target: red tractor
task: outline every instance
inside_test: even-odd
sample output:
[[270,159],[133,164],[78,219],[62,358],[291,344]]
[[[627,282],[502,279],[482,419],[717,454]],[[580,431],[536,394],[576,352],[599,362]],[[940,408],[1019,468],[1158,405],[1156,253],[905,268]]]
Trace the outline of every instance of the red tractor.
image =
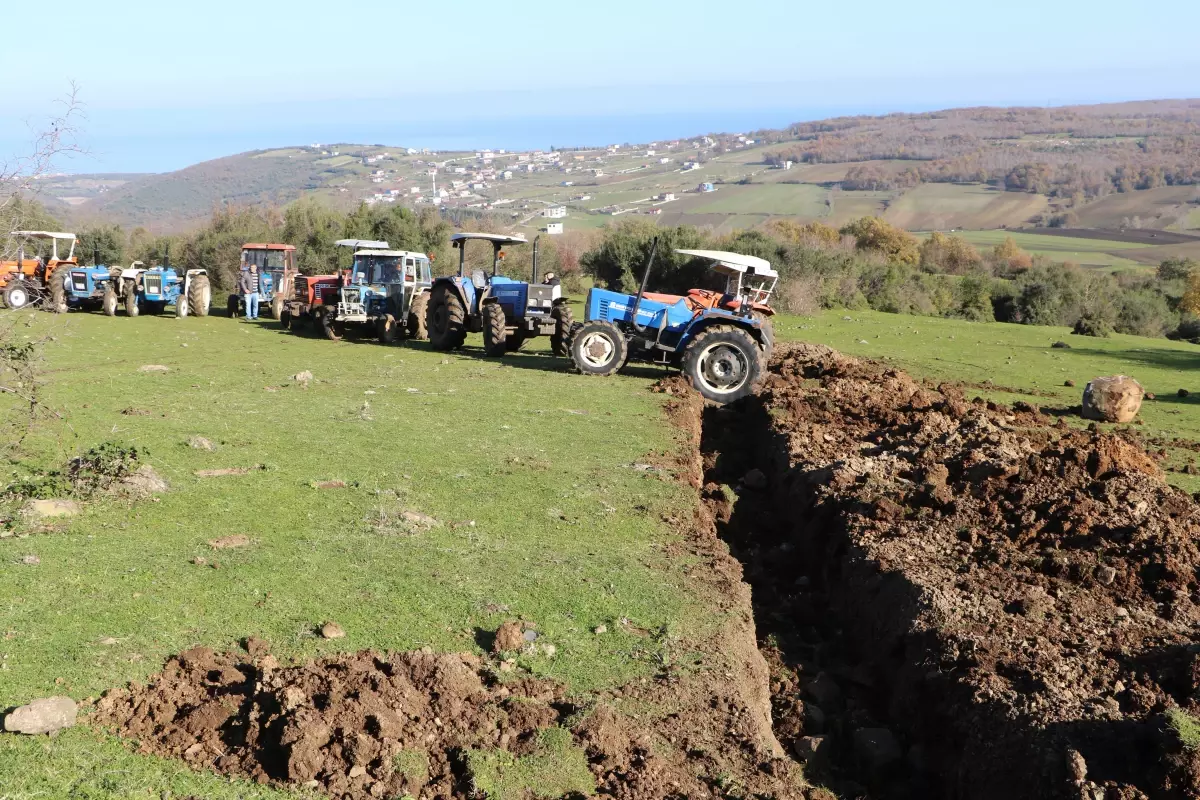
[[[292,245],[272,243],[245,243],[242,248],[240,272],[246,272],[252,265],[256,267],[259,277],[259,304],[269,306],[272,319],[281,320],[284,306],[293,295],[293,282],[298,273],[296,265],[296,247]],[[234,317],[245,311],[242,307],[243,299],[239,294],[231,294],[228,299],[227,310],[229,316]]]
[[283,304],[280,316],[280,324],[286,329],[297,330],[311,322],[315,321],[317,312],[325,306],[336,306],[343,279],[341,274],[308,276],[302,275],[295,276],[293,283],[294,289],[292,298]]

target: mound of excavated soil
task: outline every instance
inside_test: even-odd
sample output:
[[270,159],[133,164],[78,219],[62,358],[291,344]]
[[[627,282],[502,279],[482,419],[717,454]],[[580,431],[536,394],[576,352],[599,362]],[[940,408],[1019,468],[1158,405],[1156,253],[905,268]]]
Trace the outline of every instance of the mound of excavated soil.
[[780,355],[757,401],[741,411],[711,411],[705,429],[710,501],[724,503],[716,484],[742,484],[736,503],[722,507],[722,526],[754,589],[760,636],[780,633],[775,703],[779,736],[811,757],[816,734],[844,775],[873,787],[872,795],[972,798],[1200,797],[1200,762],[1165,728],[1162,713],[1173,705],[1200,712],[1200,509],[1189,495],[1166,484],[1154,459],[1120,435],[1073,429],[1025,404],[1009,408],[966,398],[956,386],[925,386],[901,372],[848,358],[822,347],[801,346]]

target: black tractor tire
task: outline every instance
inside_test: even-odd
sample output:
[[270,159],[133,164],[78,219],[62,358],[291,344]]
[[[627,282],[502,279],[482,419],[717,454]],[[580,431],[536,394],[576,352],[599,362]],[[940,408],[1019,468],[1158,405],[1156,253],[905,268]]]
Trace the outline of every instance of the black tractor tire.
[[46,310],[55,313],[66,313],[68,309],[67,295],[65,281],[69,275],[69,266],[62,265],[57,267],[47,275],[47,282],[49,302],[44,306]]
[[481,311],[483,326],[483,342],[485,354],[492,356],[503,356],[507,351],[506,346],[507,334],[506,323],[503,308],[497,303],[493,302],[484,305]]
[[270,311],[272,319],[279,321],[283,312],[284,297],[280,294],[276,294],[272,299],[271,304]]
[[764,368],[764,372],[772,357],[775,344],[775,333],[773,323],[771,319],[765,315],[759,312],[755,312],[754,316],[759,320],[761,325],[760,330],[762,338],[760,344],[763,358]]
[[124,306],[127,317],[134,317],[138,316],[140,310],[139,306],[136,285],[133,281],[126,281],[124,293]]
[[101,306],[105,315],[112,317],[116,315],[119,304],[119,298],[112,281],[106,284]]
[[410,339],[421,340],[427,340],[429,336],[427,322],[427,315],[430,296],[428,292],[422,292],[413,299],[407,321],[407,332]]
[[279,319],[280,327],[284,330],[290,331],[292,329],[293,319],[291,312],[285,309],[281,311]]
[[400,337],[400,325],[392,314],[386,314],[377,321],[377,332],[378,338],[381,344],[392,344]]
[[228,298],[227,303],[227,315],[231,318],[236,318],[238,315],[240,303],[237,295],[230,294]]
[[336,320],[336,313],[331,307],[323,310],[320,316],[321,329],[325,337],[332,341],[340,341],[345,337],[346,329],[345,324]]
[[506,352],[519,352],[528,339],[527,334],[523,331],[518,330],[506,336],[505,345]]
[[35,296],[29,284],[22,280],[11,280],[7,285],[4,291],[4,301],[7,308],[12,309],[19,309],[27,307],[35,301]]
[[196,275],[191,280],[188,288],[187,307],[187,313],[196,317],[204,317],[208,316],[211,304],[212,296],[211,286],[207,275]]
[[749,331],[731,326],[716,326],[705,329],[695,336],[684,351],[682,369],[692,386],[706,399],[719,404],[728,404],[752,394],[763,373],[764,364],[760,345]]
[[576,367],[584,375],[609,376],[619,371],[625,364],[628,358],[628,343],[624,335],[614,324],[603,321],[592,321],[573,327],[569,342],[569,353]]
[[426,325],[430,342],[435,349],[445,351],[460,348],[466,340],[466,310],[461,300],[452,288],[444,285],[435,288],[429,301]]
[[570,357],[568,343],[574,323],[573,312],[567,304],[563,303],[554,307],[551,312],[551,318],[555,320],[555,331],[551,335],[551,346],[552,354],[556,357]]

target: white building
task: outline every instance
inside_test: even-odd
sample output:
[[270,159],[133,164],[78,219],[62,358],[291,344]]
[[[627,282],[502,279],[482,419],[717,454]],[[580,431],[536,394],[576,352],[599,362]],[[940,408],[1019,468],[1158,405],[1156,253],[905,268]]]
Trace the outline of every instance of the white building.
[[542,215],[544,218],[557,219],[565,218],[567,215],[567,208],[564,206],[555,206],[547,208],[542,211]]
[[553,222],[546,225],[545,232],[549,235],[561,235],[564,231],[564,223],[558,222]]

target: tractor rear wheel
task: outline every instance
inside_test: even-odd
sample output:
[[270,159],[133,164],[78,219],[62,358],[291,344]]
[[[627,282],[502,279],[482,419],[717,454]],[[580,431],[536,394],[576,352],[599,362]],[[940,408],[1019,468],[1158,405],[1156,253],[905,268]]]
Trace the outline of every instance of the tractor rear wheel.
[[395,317],[390,314],[386,314],[377,321],[377,333],[380,343],[385,344],[391,344],[395,342],[399,336],[400,331],[400,327]]
[[33,298],[29,287],[21,280],[13,280],[6,287],[4,293],[4,301],[6,306],[11,309],[20,309],[29,305]]
[[133,281],[126,281],[124,289],[124,304],[126,315],[130,317],[136,317],[139,313],[139,307],[136,286]]
[[429,338],[428,328],[426,323],[430,296],[428,292],[422,292],[413,299],[407,321],[407,330],[409,338],[419,340],[425,340]]
[[332,341],[341,341],[344,337],[346,332],[344,323],[337,321],[335,311],[331,308],[325,308],[320,315],[321,328],[326,338]]
[[435,288],[429,302],[427,316],[427,328],[430,341],[435,349],[444,351],[462,347],[466,337],[466,311],[462,302],[453,289],[443,285]]
[[614,374],[623,367],[628,357],[628,344],[623,333],[614,324],[603,321],[591,321],[575,327],[569,341],[569,352],[576,367],[585,375],[608,376]]
[[239,296],[232,294],[228,296],[227,305],[227,315],[231,318],[235,318],[238,316],[239,308]]
[[568,342],[574,322],[573,313],[570,307],[564,302],[552,308],[551,317],[555,322],[555,330],[551,337],[551,344],[552,354],[556,357],[569,356]]
[[197,317],[208,317],[212,296],[211,286],[207,275],[197,275],[192,278],[188,289],[187,306],[188,313]]
[[46,310],[56,313],[65,313],[68,309],[65,281],[70,280],[69,267],[61,265],[47,275],[47,283],[49,290],[50,303],[46,306]]
[[106,284],[102,302],[102,309],[105,315],[112,317],[116,315],[119,303],[119,299],[112,280]]
[[501,356],[505,354],[507,333],[503,308],[496,301],[484,305],[482,311],[484,352],[490,356]]
[[734,402],[751,394],[763,371],[762,353],[759,344],[747,330],[729,326],[716,326],[698,333],[687,347],[683,356],[683,371],[695,389],[708,400],[723,404]]
[[277,294],[272,298],[270,311],[271,315],[274,320],[280,320],[283,310],[284,298],[282,294]]

